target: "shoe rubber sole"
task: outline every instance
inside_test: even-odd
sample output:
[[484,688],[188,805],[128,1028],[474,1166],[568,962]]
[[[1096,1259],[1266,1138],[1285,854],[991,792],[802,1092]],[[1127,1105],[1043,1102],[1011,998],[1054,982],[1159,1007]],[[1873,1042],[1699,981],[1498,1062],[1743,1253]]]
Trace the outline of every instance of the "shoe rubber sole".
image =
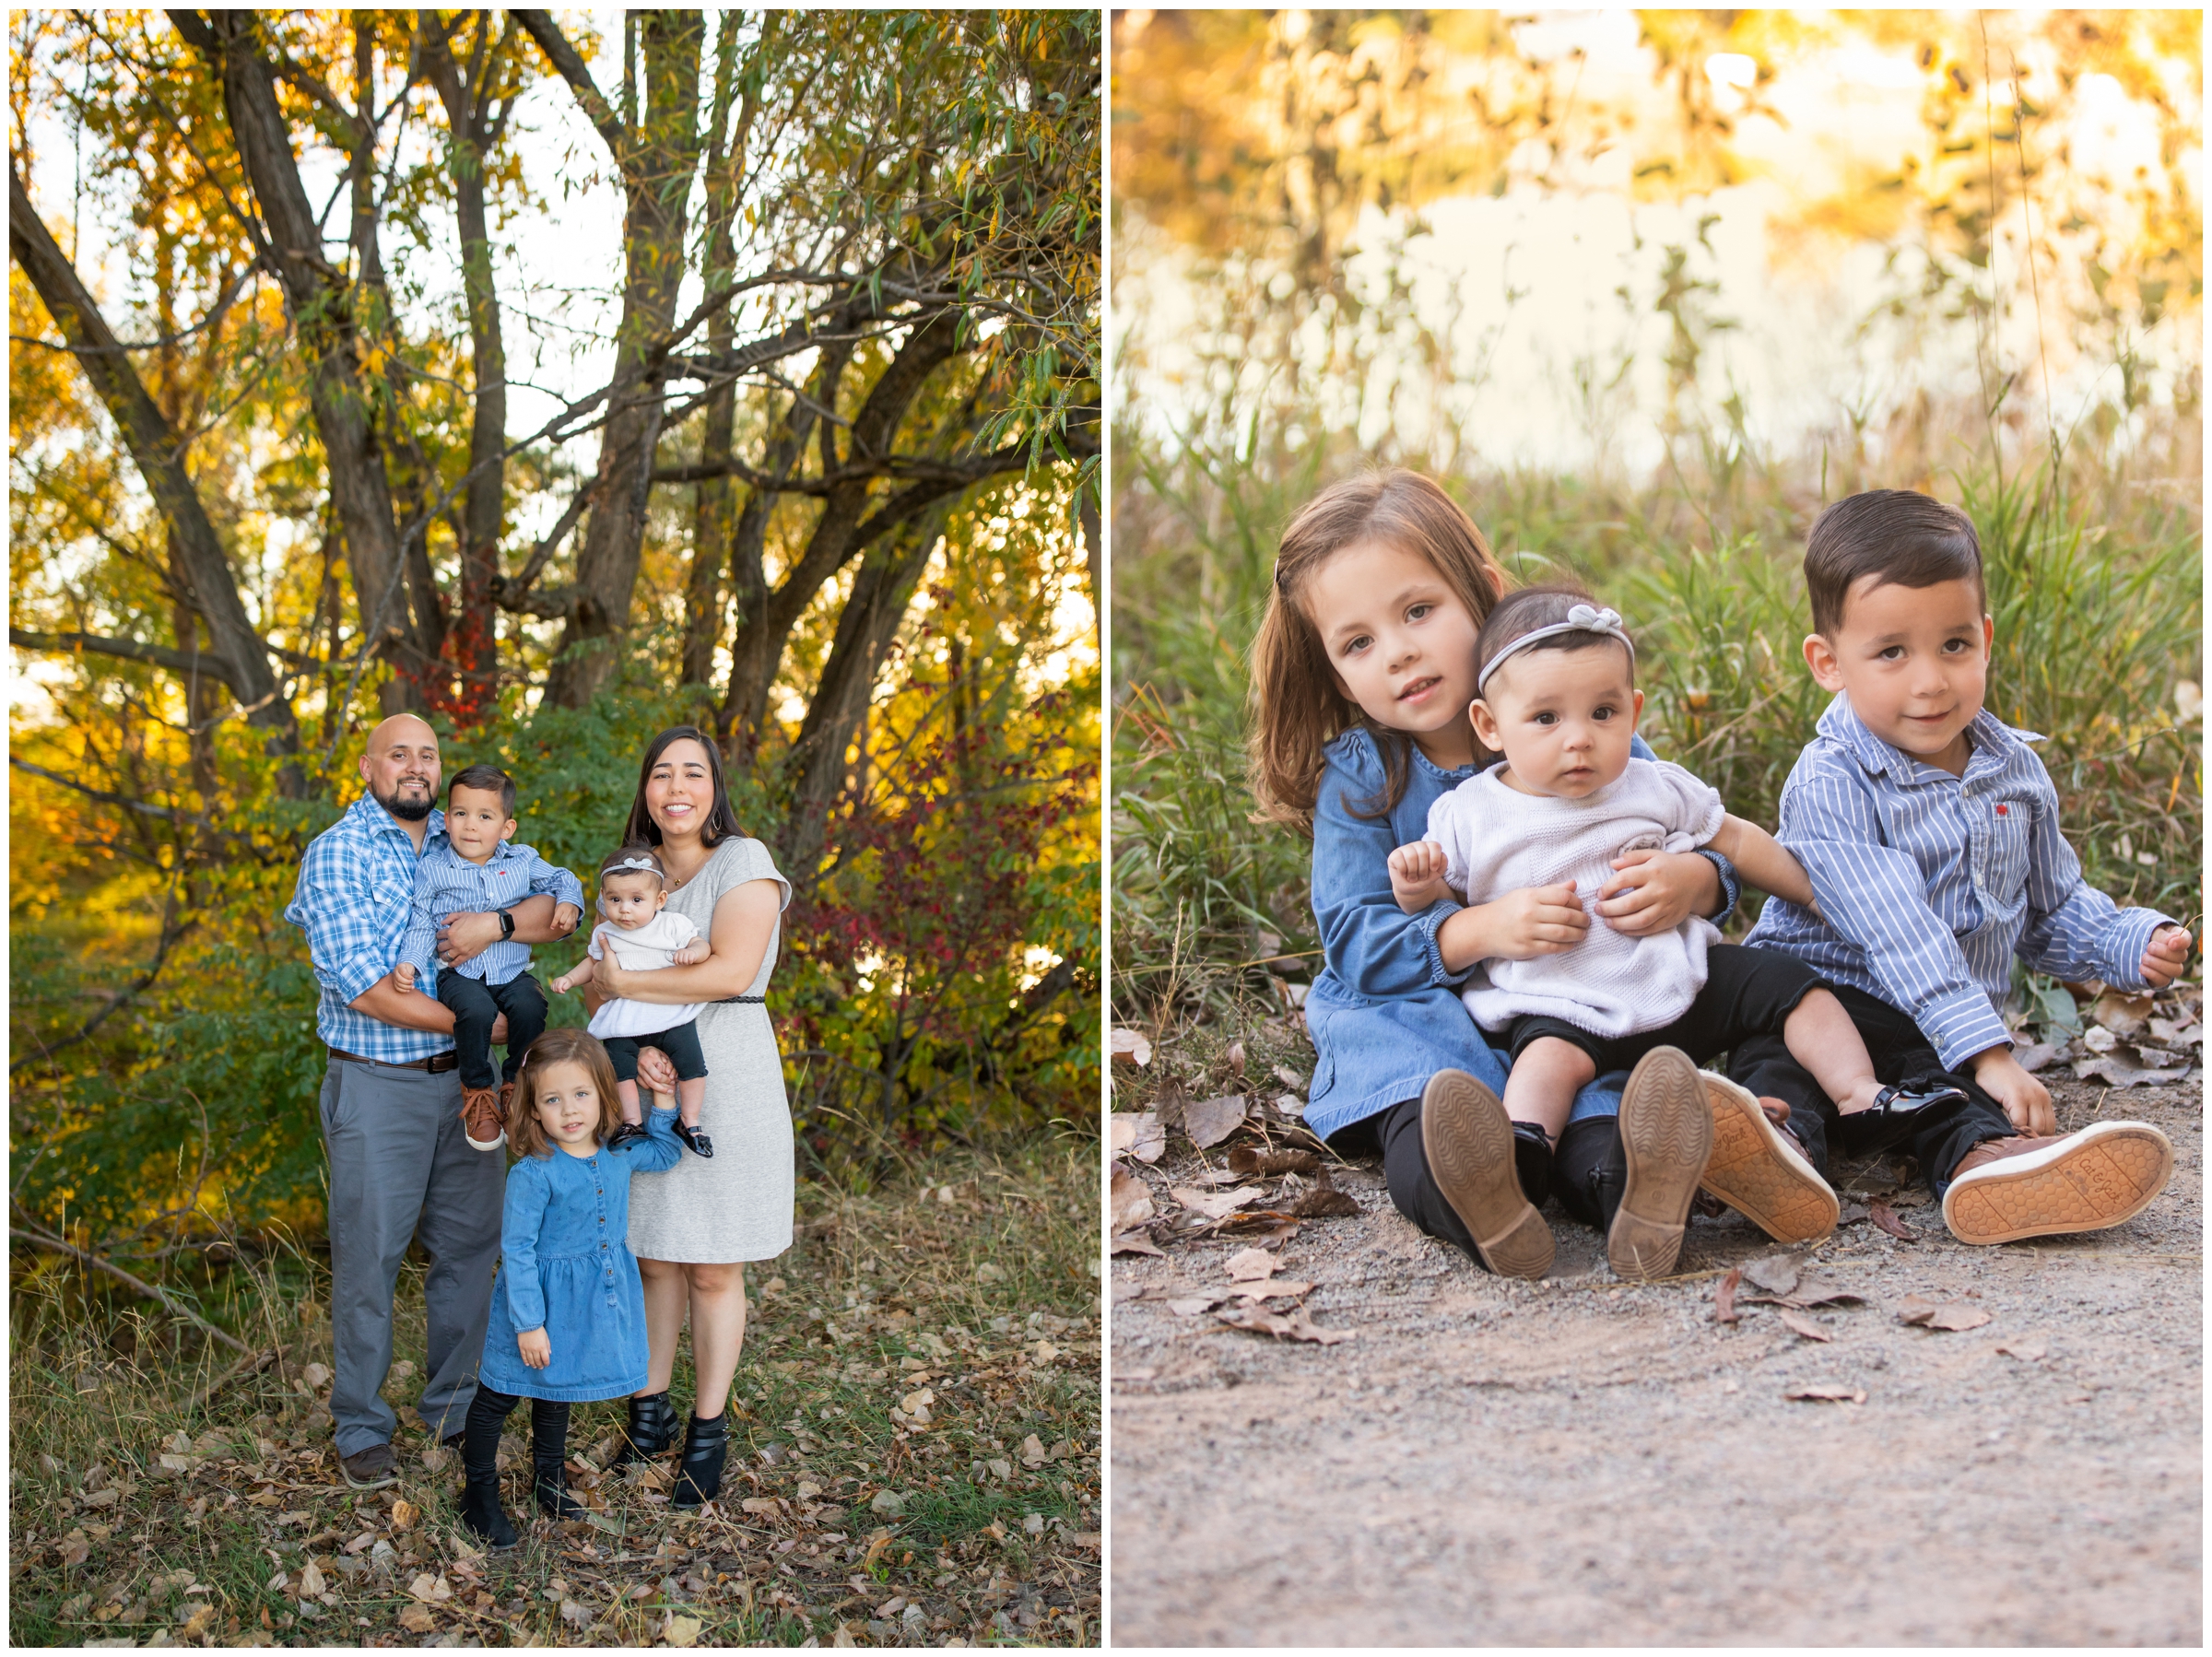
[[359,1490],[369,1490],[385,1487],[394,1484],[399,1480],[396,1466],[392,1472],[382,1475],[365,1479],[359,1477],[346,1468],[341,1458],[340,1469],[346,1482],[350,1487]]
[[1952,1181],[1942,1204],[1945,1222],[1958,1240],[1971,1244],[1993,1244],[2036,1236],[2090,1231],[2116,1226],[2138,1214],[2163,1191],[2173,1170],[2173,1150],[2165,1134],[2148,1124],[2100,1122],[2041,1151],[1989,1163]]
[[1423,1091],[1420,1126],[1424,1152],[1438,1189],[1466,1228],[1486,1263],[1500,1276],[1540,1278],[1553,1263],[1555,1245],[1550,1230],[1522,1191],[1516,1175],[1513,1131],[1501,1102],[1484,1084],[1464,1072],[1447,1069],[1433,1075]]
[[470,1135],[466,1134],[465,1130],[465,1136],[471,1148],[480,1151],[488,1151],[500,1149],[507,1142],[503,1131],[499,1136],[488,1142],[480,1141]]
[[1754,1095],[1733,1082],[1711,1073],[1701,1073],[1713,1128],[1712,1150],[1701,1181],[1703,1188],[1758,1225],[1769,1237],[1782,1242],[1806,1242],[1826,1237],[1838,1224],[1840,1210],[1837,1195],[1780,1127],[1770,1122]]
[[1607,1234],[1607,1258],[1617,1275],[1628,1281],[1650,1281],[1672,1274],[1678,1257],[1688,1216],[1707,1165],[1713,1140],[1713,1122],[1702,1077],[1686,1053],[1664,1046],[1646,1054],[1632,1072],[1622,1098],[1618,1124],[1627,1169],[1622,1200]]

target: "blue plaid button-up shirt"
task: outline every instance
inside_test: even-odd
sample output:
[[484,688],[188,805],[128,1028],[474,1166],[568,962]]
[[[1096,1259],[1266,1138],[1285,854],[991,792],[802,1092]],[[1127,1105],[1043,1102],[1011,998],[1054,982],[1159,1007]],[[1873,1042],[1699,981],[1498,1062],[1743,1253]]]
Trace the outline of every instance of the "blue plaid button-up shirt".
[[454,913],[495,912],[542,892],[583,910],[583,895],[577,876],[568,869],[549,864],[531,847],[504,841],[480,866],[464,857],[443,838],[433,847],[428,845],[415,873],[412,915],[398,958],[418,967],[418,989],[434,993],[432,980],[442,970],[478,980],[494,986],[507,983],[530,967],[530,946],[514,940],[500,940],[458,967],[441,968],[435,958],[436,929]]
[[[335,824],[311,842],[302,858],[294,898],[284,917],[304,930],[320,991],[318,1030],[326,1045],[367,1058],[403,1064],[450,1050],[453,1044],[450,1034],[390,1026],[357,1011],[349,1005],[396,965],[412,911],[418,853],[405,827],[366,793]],[[433,809],[428,820],[423,854],[445,844],[442,811]]]
[[1825,921],[1777,898],[1770,899],[1747,943],[1796,954],[1835,982],[1854,986],[1912,1016],[1947,1067],[2010,1040],[1998,1010],[2009,988],[2012,957],[2057,978],[2146,988],[2139,966],[2151,934],[2171,918],[2149,909],[2124,909],[2085,883],[2078,859],[2061,834],[2056,790],[2029,743],[2043,739],[2006,726],[1984,709],[1968,728],[1972,749],[1963,778],[1920,761],[1876,737],[1840,694],[1827,711],[1783,790],[1778,838],[1806,867]]

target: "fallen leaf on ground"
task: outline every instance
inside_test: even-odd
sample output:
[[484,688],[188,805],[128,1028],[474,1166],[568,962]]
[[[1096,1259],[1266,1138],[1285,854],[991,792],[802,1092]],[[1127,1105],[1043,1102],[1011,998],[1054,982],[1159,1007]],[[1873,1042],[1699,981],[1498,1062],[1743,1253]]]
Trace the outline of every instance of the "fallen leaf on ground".
[[333,1372],[328,1367],[318,1362],[307,1364],[302,1371],[302,1378],[311,1388],[320,1389],[330,1382]]
[[1118,1233],[1129,1231],[1153,1218],[1156,1211],[1149,1189],[1143,1181],[1117,1165],[1113,1170],[1110,1193],[1110,1213],[1112,1230]]
[[1841,1205],[1838,1222],[1839,1227],[1857,1224],[1869,1218],[1870,1210],[1867,1204],[1849,1201]]
[[420,1518],[420,1509],[415,1504],[403,1498],[394,1502],[390,1516],[391,1528],[396,1532],[403,1532],[412,1527]]
[[1865,1304],[1866,1298],[1856,1291],[1821,1283],[1801,1276],[1795,1288],[1782,1299],[1782,1303],[1799,1309],[1851,1303]]
[[559,1614],[561,1619],[570,1623],[579,1628],[588,1628],[594,1619],[594,1615],[591,1607],[565,1596],[560,1602]]
[[1714,1304],[1714,1321],[1723,1323],[1739,1322],[1741,1314],[1735,1310],[1734,1303],[1735,1292],[1744,1275],[1740,1268],[1731,1268],[1716,1286]]
[[1228,1275],[1232,1281],[1247,1281],[1264,1278],[1272,1275],[1278,1264],[1277,1258],[1266,1251],[1256,1248],[1247,1248],[1230,1258],[1227,1264]]
[[1132,1230],[1115,1234],[1111,1241],[1110,1252],[1116,1255],[1135,1253],[1164,1258],[1164,1252],[1142,1230]]
[[1174,1298],[1167,1301],[1168,1309],[1178,1315],[1186,1317],[1199,1315],[1210,1310],[1219,1297],[1210,1294]]
[[2011,1356],[2023,1362],[2035,1362],[2044,1358],[2048,1350],[2047,1341],[2039,1337],[2014,1337],[1994,1348],[1996,1352]]
[[1217,1313],[1218,1320],[1230,1327],[1311,1343],[1328,1345],[1353,1338],[1357,1332],[1320,1328],[1313,1324],[1302,1308],[1290,1315],[1271,1313],[1255,1305]]
[[1745,1279],[1773,1295],[1787,1295],[1796,1287],[1802,1262],[1801,1255],[1783,1254],[1764,1257],[1746,1263],[1741,1269]]
[[1784,1310],[1779,1312],[1781,1322],[1803,1338],[1822,1343],[1830,1343],[1833,1337],[1817,1322],[1792,1310]]
[[1329,1186],[1309,1192],[1286,1206],[1282,1212],[1300,1218],[1317,1218],[1356,1216],[1361,1212],[1356,1199]]
[[1246,1146],[1235,1147],[1230,1154],[1229,1167],[1231,1173],[1240,1178],[1258,1175],[1311,1174],[1320,1171],[1320,1159],[1313,1152],[1284,1149],[1265,1149]]
[[398,1617],[399,1625],[411,1632],[419,1634],[429,1632],[435,1626],[435,1618],[426,1606],[418,1604],[410,1604],[402,1610]]
[[2137,1066],[2115,1055],[2075,1062],[2073,1069],[2077,1080],[2098,1080],[2111,1087],[2121,1088],[2141,1086],[2164,1086],[2177,1082],[2186,1074],[2185,1063],[2154,1068]]
[[1237,1074],[1243,1075],[1246,1064],[1246,1049],[1244,1040],[1241,1038],[1231,1043],[1223,1054],[1223,1062]]
[[1992,1314],[1978,1308],[1954,1303],[1939,1307],[1925,1322],[1928,1328],[1957,1332],[1980,1327],[1992,1322]]
[[1110,1048],[1112,1059],[1129,1061],[1141,1067],[1148,1064],[1152,1052],[1152,1044],[1141,1031],[1124,1028],[1116,1028],[1111,1032]]
[[1171,1193],[1185,1207],[1210,1219],[1218,1220],[1239,1209],[1263,1199],[1264,1193],[1256,1190],[1248,1190],[1208,1193],[1190,1187],[1171,1188]]
[[664,1637],[670,1647],[688,1648],[695,1645],[703,1627],[700,1619],[671,1614],[664,1629]]
[[327,1584],[322,1572],[312,1559],[304,1567],[300,1579],[300,1591],[302,1595],[308,1597],[319,1597],[324,1591]]
[[1133,1124],[1134,1135],[1129,1153],[1136,1161],[1147,1165],[1155,1164],[1167,1148],[1167,1135],[1165,1126],[1155,1112],[1147,1111],[1116,1120],[1129,1120]]
[[1020,1456],[1025,1464],[1032,1468],[1041,1465],[1048,1458],[1041,1440],[1033,1432],[1024,1439],[1020,1451]]
[[211,1604],[201,1604],[195,1608],[178,1630],[178,1635],[184,1639],[196,1639],[206,1633],[213,1624],[215,1614]]
[[1110,1115],[1110,1155],[1118,1156],[1133,1150],[1135,1140],[1135,1114],[1124,1112],[1114,1112]]
[[1273,1069],[1273,1075],[1289,1088],[1302,1092],[1307,1085],[1305,1077],[1287,1064],[1277,1064]]
[[2132,1040],[2146,1030],[2155,1007],[2154,996],[2148,993],[2137,994],[2109,988],[2100,994],[2088,1011],[2091,1019],[2123,1040]]
[[1877,1227],[1898,1240],[1910,1242],[1917,1240],[1917,1234],[1901,1222],[1886,1201],[1877,1198],[1869,1204],[1869,1217]]
[[1784,1392],[1784,1398],[1792,1400],[1865,1403],[1867,1395],[1864,1389],[1837,1384],[1812,1384],[1790,1389]]
[[1283,1279],[1271,1279],[1233,1285],[1232,1293],[1255,1300],[1259,1300],[1281,1297],[1299,1297],[1310,1292],[1313,1286],[1311,1282]]
[[1243,1122],[1246,1111],[1246,1099],[1241,1096],[1231,1095],[1187,1103],[1183,1110],[1183,1124],[1186,1132],[1198,1148],[1208,1148],[1228,1137]]

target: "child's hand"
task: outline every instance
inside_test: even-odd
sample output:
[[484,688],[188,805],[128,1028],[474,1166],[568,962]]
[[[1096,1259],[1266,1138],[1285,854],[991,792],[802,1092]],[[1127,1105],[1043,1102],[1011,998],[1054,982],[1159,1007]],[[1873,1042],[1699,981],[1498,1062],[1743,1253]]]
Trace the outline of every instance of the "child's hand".
[[403,992],[410,992],[414,989],[418,973],[415,966],[408,962],[401,962],[393,969],[393,979],[396,987]]
[[1418,913],[1449,893],[1444,879],[1447,864],[1445,850],[1435,841],[1424,840],[1399,847],[1389,855],[1388,864],[1394,898],[1406,913]]
[[534,1369],[544,1369],[549,1364],[551,1350],[549,1338],[546,1330],[542,1326],[533,1331],[519,1333],[516,1338],[519,1353],[524,1363]]
[[557,903],[552,923],[557,935],[566,936],[573,931],[580,920],[582,911],[577,905],[564,901]]
[[552,981],[551,988],[558,993],[566,993],[572,989],[592,981],[594,962],[588,955],[577,967]]
[[1718,904],[1721,894],[1718,871],[1710,860],[1695,852],[1672,852],[1645,849],[1624,852],[1612,865],[1617,872],[1600,889],[1597,911],[1616,932],[1633,937],[1655,935],[1673,930],[1694,914],[1710,913]]
[[673,964],[688,966],[697,964],[709,958],[712,953],[710,942],[703,938],[696,939],[677,950],[672,957]]
[[1555,886],[1518,889],[1485,906],[1487,923],[1484,930],[1489,958],[1518,960],[1563,952],[1582,941],[1591,923],[1577,897],[1575,882],[1568,881]]
[[2185,967],[2193,940],[2191,933],[2179,925],[2166,924],[2155,929],[2140,963],[2141,975],[2154,988],[2162,988],[2178,978]]
[[2057,1130],[2048,1087],[2018,1064],[2009,1045],[1989,1048],[1969,1061],[1976,1083],[2000,1105],[2016,1129],[2028,1135],[2051,1135]]

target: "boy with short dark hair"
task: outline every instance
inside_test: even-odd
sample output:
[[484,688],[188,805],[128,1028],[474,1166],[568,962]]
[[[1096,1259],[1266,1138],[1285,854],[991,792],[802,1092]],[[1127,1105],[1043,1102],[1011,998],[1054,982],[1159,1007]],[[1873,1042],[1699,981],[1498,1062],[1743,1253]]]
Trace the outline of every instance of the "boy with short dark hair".
[[[479,764],[465,768],[452,778],[444,820],[446,840],[427,849],[417,868],[412,918],[390,980],[402,991],[418,986],[453,1012],[455,1052],[463,1087],[463,1114],[468,1144],[479,1150],[496,1149],[504,1140],[504,1123],[514,1081],[528,1046],[544,1030],[547,1005],[542,990],[529,972],[529,946],[512,940],[511,906],[538,893],[551,893],[558,906],[573,906],[570,924],[582,912],[582,884],[571,871],[547,864],[531,847],[513,844],[515,790],[512,778],[496,767]],[[469,961],[441,969],[435,954],[438,927],[453,912],[500,912],[506,934]],[[507,1053],[503,1072],[490,1059],[491,1027],[502,1013],[507,1017]]]
[[[1807,664],[1820,687],[1836,694],[1782,793],[1778,836],[1811,877],[1819,914],[1773,898],[1746,943],[1793,953],[1819,970],[1852,1013],[1884,1082],[1947,1080],[1966,1096],[1888,1126],[1888,1137],[1913,1153],[1954,1236],[1974,1244],[2106,1228],[2141,1212],[2171,1177],[2172,1147],[2155,1126],[2110,1121],[2059,1137],[2047,1087],[2018,1064],[2000,1013],[2014,956],[2053,976],[2136,989],[2169,984],[2186,965],[2192,938],[2176,921],[2147,909],[2123,910],[2084,882],[2079,861],[2061,835],[2056,789],[2029,744],[2042,738],[2007,727],[1983,708],[1994,625],[1986,608],[1979,540],[1966,514],[1918,492],[1877,489],[1835,503],[1815,523],[1804,559],[1816,630],[1803,641]],[[1847,1136],[1853,1150],[1882,1149],[1883,1135],[1865,1143],[1775,1039],[1757,1038],[1734,1053],[1731,1078],[1792,1106],[1789,1125],[1824,1172],[1830,1135]]]

